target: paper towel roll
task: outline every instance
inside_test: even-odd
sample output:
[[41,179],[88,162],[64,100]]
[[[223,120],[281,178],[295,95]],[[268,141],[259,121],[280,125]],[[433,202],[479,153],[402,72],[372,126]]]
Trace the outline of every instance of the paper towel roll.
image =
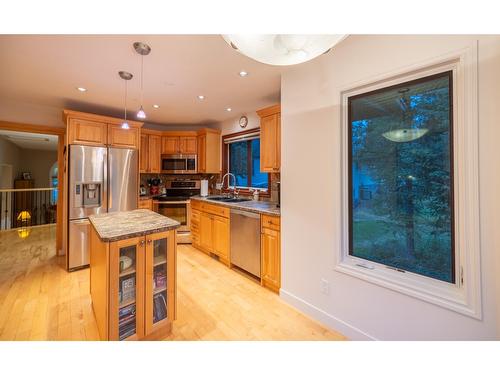
[[200,194],[203,198],[204,197],[208,196],[208,180],[201,180],[201,188]]

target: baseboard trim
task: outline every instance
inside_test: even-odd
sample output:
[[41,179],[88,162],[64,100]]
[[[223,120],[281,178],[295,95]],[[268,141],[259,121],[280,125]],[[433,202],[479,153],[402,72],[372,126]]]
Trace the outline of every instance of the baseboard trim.
[[376,338],[347,323],[340,319],[314,306],[306,301],[283,289],[280,289],[280,296],[284,301],[328,327],[342,334],[351,340],[361,340],[365,341],[370,340],[377,340]]

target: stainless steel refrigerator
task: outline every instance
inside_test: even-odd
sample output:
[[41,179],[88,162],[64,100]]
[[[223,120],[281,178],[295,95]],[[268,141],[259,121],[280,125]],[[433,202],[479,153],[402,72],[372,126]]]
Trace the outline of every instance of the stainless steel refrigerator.
[[99,147],[76,145],[69,145],[69,203],[68,214],[69,218],[68,239],[68,270],[78,269],[89,264],[90,224],[88,219],[89,215],[111,212],[132,210],[137,208],[138,164],[138,151],[132,149]]

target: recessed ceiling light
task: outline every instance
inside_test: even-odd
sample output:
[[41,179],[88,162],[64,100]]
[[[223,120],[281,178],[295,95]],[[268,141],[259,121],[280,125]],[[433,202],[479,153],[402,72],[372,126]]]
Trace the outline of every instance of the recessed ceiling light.
[[227,109],[226,107],[226,111],[230,112],[231,110],[232,112],[232,108],[228,107]]
[[157,104],[153,104],[153,106],[152,104],[153,108],[157,109],[161,107]]
[[86,88],[82,87],[77,87],[77,90],[81,92],[85,92],[88,90]]
[[248,72],[244,71],[240,71],[239,74],[241,77],[244,77],[248,75]]
[[204,100],[205,99],[204,95],[199,95],[197,96],[199,100]]

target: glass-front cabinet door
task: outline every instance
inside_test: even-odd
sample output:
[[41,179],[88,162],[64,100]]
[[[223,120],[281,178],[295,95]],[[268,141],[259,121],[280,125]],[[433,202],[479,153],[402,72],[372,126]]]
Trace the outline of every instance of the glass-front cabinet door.
[[144,301],[143,297],[144,285],[144,261],[145,241],[144,237],[139,237],[111,243],[110,252],[110,320],[109,335],[111,340],[117,340],[136,339],[144,336]]
[[174,231],[158,233],[146,236],[146,253],[145,316],[145,334],[148,335],[152,333],[156,330],[166,325],[174,319],[175,307],[174,299],[175,267],[175,240]]

